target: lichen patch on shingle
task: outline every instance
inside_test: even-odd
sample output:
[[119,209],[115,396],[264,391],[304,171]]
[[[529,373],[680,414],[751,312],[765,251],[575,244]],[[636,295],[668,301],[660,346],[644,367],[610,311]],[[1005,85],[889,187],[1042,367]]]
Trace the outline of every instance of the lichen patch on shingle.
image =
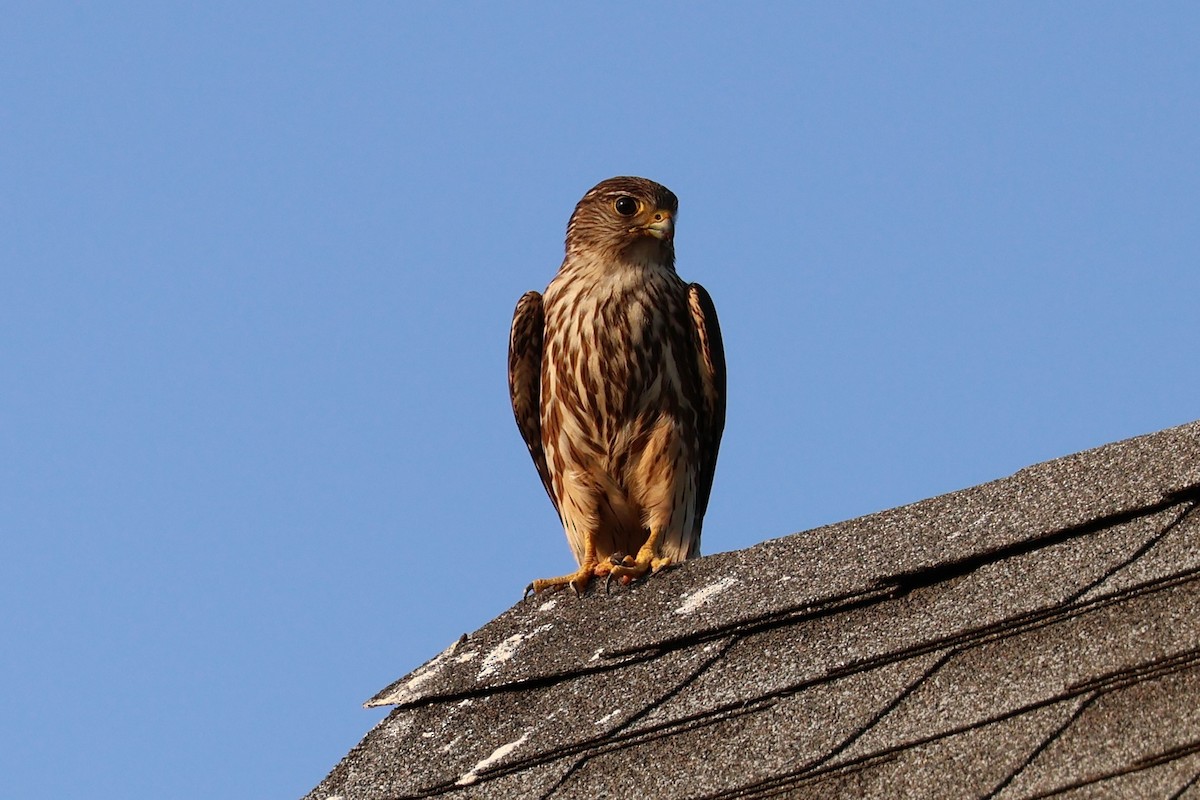
[[514,657],[518,651],[522,643],[552,628],[553,624],[546,624],[537,627],[527,633],[514,634],[505,639],[495,647],[484,657],[482,667],[478,673],[477,680],[482,680],[496,673],[502,665]]
[[480,773],[506,757],[526,742],[531,732],[527,731],[516,740],[497,747],[490,755],[480,761],[470,770],[456,780],[456,785],[463,786],[474,784],[478,779]]
[[679,615],[691,614],[708,603],[718,595],[722,593],[739,582],[736,578],[726,576],[715,582],[701,588],[690,594],[685,596],[684,601],[681,605],[674,609],[673,613]]

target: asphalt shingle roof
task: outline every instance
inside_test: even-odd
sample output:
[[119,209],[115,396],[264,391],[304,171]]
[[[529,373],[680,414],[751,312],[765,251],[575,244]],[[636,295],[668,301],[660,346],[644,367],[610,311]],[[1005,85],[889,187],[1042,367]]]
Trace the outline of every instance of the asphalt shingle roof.
[[1200,799],[1200,467],[1200,421],[1027,468],[1008,478],[881,513],[689,562],[626,588],[526,599],[367,702],[395,707],[308,796],[309,800],[427,797],[659,798],[858,797],[1154,797]]

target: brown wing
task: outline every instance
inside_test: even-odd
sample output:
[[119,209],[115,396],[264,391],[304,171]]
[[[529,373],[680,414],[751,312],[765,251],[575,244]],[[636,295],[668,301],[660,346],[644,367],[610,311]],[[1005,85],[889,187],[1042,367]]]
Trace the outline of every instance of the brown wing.
[[541,437],[540,412],[540,385],[543,351],[544,317],[541,294],[531,290],[521,297],[515,309],[510,336],[508,367],[510,397],[517,426],[527,446],[545,490],[558,512],[558,505],[554,496]]
[[700,416],[699,437],[700,476],[696,512],[698,528],[707,507],[713,481],[720,442],[725,422],[726,406],[726,369],[722,338],[714,304],[706,290],[700,284],[694,283],[689,286],[689,305],[695,336],[696,352],[703,393],[703,411]]

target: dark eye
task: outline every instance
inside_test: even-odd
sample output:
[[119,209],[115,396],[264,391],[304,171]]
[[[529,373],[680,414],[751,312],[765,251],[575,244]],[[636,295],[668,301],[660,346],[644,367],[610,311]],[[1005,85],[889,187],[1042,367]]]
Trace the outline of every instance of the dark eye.
[[614,204],[615,209],[620,216],[628,217],[632,216],[638,212],[638,203],[634,198],[627,196],[622,196],[617,199]]

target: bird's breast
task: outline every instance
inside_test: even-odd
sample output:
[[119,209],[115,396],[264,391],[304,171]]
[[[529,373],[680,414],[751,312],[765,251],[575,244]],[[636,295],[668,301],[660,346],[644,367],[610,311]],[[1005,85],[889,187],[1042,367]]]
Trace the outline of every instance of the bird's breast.
[[610,454],[666,413],[675,411],[684,378],[680,371],[691,335],[687,329],[686,286],[673,273],[641,275],[633,279],[619,274],[588,280],[578,277],[551,284],[546,293],[545,352],[543,363],[543,416],[551,415],[555,426],[577,446],[586,446],[593,452]]

